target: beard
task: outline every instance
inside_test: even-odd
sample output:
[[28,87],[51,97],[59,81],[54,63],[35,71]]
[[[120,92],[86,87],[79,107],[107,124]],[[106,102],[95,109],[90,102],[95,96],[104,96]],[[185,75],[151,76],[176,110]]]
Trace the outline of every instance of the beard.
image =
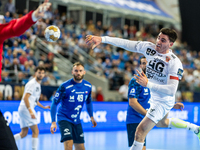
[[42,79],[42,77],[38,76],[35,78],[39,81],[43,80]]
[[80,76],[82,75],[76,75],[78,76],[74,75],[73,75],[75,80],[77,81],[81,81],[84,77],[84,75]]
[[146,67],[141,70],[145,73],[143,74],[146,74]]

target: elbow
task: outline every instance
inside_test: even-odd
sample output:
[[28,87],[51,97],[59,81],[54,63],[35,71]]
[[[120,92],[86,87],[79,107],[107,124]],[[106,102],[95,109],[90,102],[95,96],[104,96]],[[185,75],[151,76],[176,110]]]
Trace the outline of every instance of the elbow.
[[173,96],[171,97],[175,96],[176,92],[176,89],[172,89],[170,90],[169,90],[167,94],[170,96]]

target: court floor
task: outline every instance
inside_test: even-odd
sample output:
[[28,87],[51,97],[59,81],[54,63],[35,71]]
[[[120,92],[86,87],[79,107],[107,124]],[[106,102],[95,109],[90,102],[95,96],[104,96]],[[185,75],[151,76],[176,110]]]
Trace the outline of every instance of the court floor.
[[[154,129],[148,134],[147,139],[147,150],[200,150],[200,147],[198,138],[195,134],[190,131],[189,131],[182,129]],[[127,138],[126,131],[111,131],[109,132],[86,132],[84,133],[85,139],[85,146],[86,150],[129,150],[128,146],[127,145]],[[38,150],[64,150],[63,144],[59,142],[60,138],[60,134],[58,133],[57,133],[53,135],[49,133],[50,134],[40,134],[39,137],[39,145]],[[31,150],[31,135],[29,134],[28,136],[23,139],[19,141],[17,141],[17,143],[19,150]]]

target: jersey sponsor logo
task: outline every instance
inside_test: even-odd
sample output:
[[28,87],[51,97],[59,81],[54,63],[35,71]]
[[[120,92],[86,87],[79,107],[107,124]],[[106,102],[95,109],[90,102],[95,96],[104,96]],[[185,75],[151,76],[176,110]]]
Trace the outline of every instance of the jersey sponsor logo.
[[78,95],[77,99],[79,103],[80,102],[83,102],[83,95]]
[[70,96],[70,99],[74,99],[74,96]]
[[70,85],[65,88],[67,89],[71,87],[73,87],[73,85]]
[[148,92],[148,88],[144,88],[144,95],[148,95],[149,93]]
[[81,107],[83,106],[79,105],[73,110],[75,110],[79,111],[79,109],[83,108]]
[[68,128],[64,129],[64,135],[67,135],[72,134],[70,133]]
[[183,75],[183,70],[179,68],[177,73],[179,80],[181,80]]
[[[165,66],[163,62],[160,61],[160,59],[155,59],[153,62],[152,59],[149,63],[149,66],[153,69],[161,73],[163,72]],[[158,60],[159,60],[159,61],[158,62]]]
[[55,97],[59,97],[59,93],[57,93],[56,92]]
[[78,115],[77,114],[73,114],[72,113],[71,118],[77,118]]
[[148,55],[152,56],[156,54],[156,51],[149,48],[147,48],[146,53]]
[[148,76],[150,76],[146,78],[153,78],[154,74],[155,75],[159,77],[165,77],[167,76],[157,71],[152,69],[153,68],[148,67],[146,68],[147,70],[146,71]]
[[70,96],[69,102],[75,102],[74,97],[75,96]]
[[135,94],[135,88],[132,88],[130,92],[130,94]]
[[74,92],[77,94],[84,94],[84,92]]

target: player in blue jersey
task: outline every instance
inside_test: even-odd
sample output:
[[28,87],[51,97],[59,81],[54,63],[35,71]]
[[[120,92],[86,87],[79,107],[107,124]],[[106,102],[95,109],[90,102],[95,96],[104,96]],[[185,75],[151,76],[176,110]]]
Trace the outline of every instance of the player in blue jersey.
[[[150,101],[149,103],[150,97],[150,92],[149,88],[145,87],[142,86],[137,83],[135,78],[132,78],[130,82],[129,83],[129,87],[128,94],[129,104],[127,112],[126,124],[127,124],[128,143],[129,147],[131,147],[133,143],[135,136],[136,129],[139,124],[142,120],[146,114],[148,109],[150,108]],[[183,121],[177,118],[167,118],[167,115],[155,126],[160,127],[166,127],[173,128],[171,127],[178,128],[183,128],[194,131],[198,129],[199,127],[196,125],[192,124],[188,122]],[[146,73],[146,67],[147,61],[145,57],[142,57],[140,60],[140,67],[143,72]],[[175,109],[181,109],[181,111],[184,107],[185,106],[181,103],[176,103],[174,106]],[[146,150],[146,139],[145,138],[143,149],[141,150]]]
[[[149,88],[139,85],[133,77],[129,83],[128,96],[129,103],[127,111],[127,115],[126,122],[128,138],[128,143],[129,147],[131,147],[133,143],[135,136],[135,132],[137,127],[142,120],[146,114],[147,110],[146,109],[150,108],[150,103],[148,102],[150,98],[150,92]],[[145,73],[146,68],[146,64],[147,62],[145,57],[142,57],[140,60],[140,67]],[[146,148],[146,138],[145,140],[143,150],[147,149]]]
[[83,79],[83,78],[85,74],[84,66],[81,62],[77,62],[72,65],[74,66],[73,67],[72,72],[73,78],[61,84],[56,93],[53,100],[51,108],[51,112],[52,124],[50,130],[52,134],[56,131],[57,127],[55,120],[56,114],[57,106],[61,101],[61,104],[58,110],[57,116],[57,120],[59,127],[61,135],[61,140],[64,144],[64,149],[67,150],[72,150],[74,144],[76,150],[85,150],[84,143],[84,137],[81,123],[80,119],[80,115],[84,104],[84,102],[86,102],[87,110],[94,128],[97,124],[93,117],[93,111],[91,99],[91,93],[92,85],[87,81]]

